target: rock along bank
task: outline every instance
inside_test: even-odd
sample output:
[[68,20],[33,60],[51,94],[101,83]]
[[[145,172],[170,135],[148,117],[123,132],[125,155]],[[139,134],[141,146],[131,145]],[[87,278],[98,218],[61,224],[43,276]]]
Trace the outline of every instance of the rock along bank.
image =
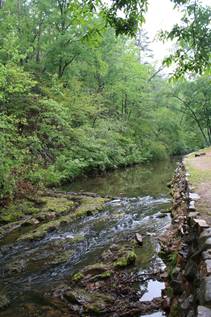
[[198,201],[201,199],[191,184],[190,176],[187,172],[188,168],[185,160],[179,163],[172,181],[169,185],[173,201],[171,210],[172,220],[172,224],[166,233],[160,238],[161,254],[167,265],[167,286],[164,296],[164,307],[170,317],[211,317],[211,228],[205,216],[198,206]]

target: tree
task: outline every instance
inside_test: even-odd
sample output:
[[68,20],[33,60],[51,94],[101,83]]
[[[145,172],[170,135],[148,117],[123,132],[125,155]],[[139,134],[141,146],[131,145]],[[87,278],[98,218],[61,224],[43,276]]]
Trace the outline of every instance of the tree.
[[182,84],[178,86],[178,92],[173,96],[178,100],[179,100],[182,106],[181,110],[185,115],[186,119],[190,124],[194,122],[197,126],[204,140],[204,144],[207,146],[211,145],[211,93],[210,88],[211,80],[208,76],[203,76],[194,81],[186,82],[182,82]]
[[187,72],[191,72],[197,74],[201,74],[207,70],[209,70],[211,65],[210,61],[211,51],[211,31],[210,27],[211,19],[211,8],[207,6],[202,6],[199,1],[195,0],[182,1],[178,0],[175,4],[182,5],[182,9],[183,15],[180,24],[175,25],[170,32],[166,32],[162,33],[162,37],[165,41],[165,39],[176,40],[177,48],[175,52],[171,55],[165,59],[164,63],[167,65],[174,63],[176,63],[176,77],[179,77]]

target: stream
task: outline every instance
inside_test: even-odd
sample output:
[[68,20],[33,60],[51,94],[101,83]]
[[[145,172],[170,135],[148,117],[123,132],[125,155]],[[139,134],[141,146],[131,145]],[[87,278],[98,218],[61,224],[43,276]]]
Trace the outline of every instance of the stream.
[[[108,195],[114,198],[106,203],[104,209],[99,213],[80,218],[69,224],[64,225],[50,232],[40,240],[34,241],[16,241],[16,236],[12,236],[0,243],[0,271],[1,275],[0,288],[10,300],[8,307],[0,312],[0,317],[32,317],[23,307],[35,303],[45,305],[42,295],[54,289],[73,274],[81,270],[86,265],[94,264],[104,251],[113,244],[120,245],[125,240],[132,237],[138,232],[144,237],[143,247],[136,248],[137,257],[136,264],[132,269],[141,273],[155,270],[164,266],[162,261],[157,254],[159,250],[158,237],[167,227],[170,223],[170,215],[163,213],[170,208],[171,201],[168,192],[167,184],[171,179],[176,166],[176,159],[164,161],[117,170],[99,176],[85,177],[78,180],[73,183],[62,188],[65,192],[92,192],[103,196]],[[140,284],[140,301],[149,301],[156,297],[161,296],[161,291],[164,287],[164,283],[150,278],[143,294]],[[140,316],[151,317],[158,317],[165,316],[164,312],[158,311],[151,314]],[[56,258],[62,251],[68,254],[64,262]],[[58,316],[54,313],[43,315],[39,314],[35,316]],[[23,226],[22,231],[27,230]]]

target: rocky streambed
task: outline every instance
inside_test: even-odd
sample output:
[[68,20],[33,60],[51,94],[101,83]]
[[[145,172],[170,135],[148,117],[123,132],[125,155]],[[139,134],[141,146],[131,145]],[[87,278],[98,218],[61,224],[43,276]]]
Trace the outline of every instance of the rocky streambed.
[[170,198],[165,184],[171,179],[176,162],[167,161],[160,164],[136,167],[81,181],[65,189],[47,192],[34,197],[19,201],[13,206],[0,211],[0,272],[1,276],[0,287],[0,317],[84,316],[144,316],[158,317],[163,316],[161,292],[165,286],[163,273],[165,266],[158,254],[159,250],[158,238],[170,223],[170,217],[166,212],[170,207]]

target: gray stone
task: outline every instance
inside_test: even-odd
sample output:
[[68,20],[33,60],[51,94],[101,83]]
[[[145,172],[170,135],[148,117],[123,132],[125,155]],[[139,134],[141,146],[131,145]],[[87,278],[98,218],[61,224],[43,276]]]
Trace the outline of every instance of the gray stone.
[[36,225],[40,223],[40,221],[39,220],[35,218],[31,218],[31,219],[25,221],[24,224],[25,225]]
[[207,249],[209,250],[202,252],[202,259],[205,260],[211,259],[211,249]]
[[195,205],[195,201],[191,200],[189,204],[189,210],[194,211],[196,210]]
[[205,250],[210,249],[211,249],[211,238],[209,238],[205,241],[203,249]]
[[209,275],[211,272],[211,259],[207,259],[206,261],[205,259],[206,270]]
[[202,240],[206,240],[206,239],[211,237],[211,228],[206,228],[208,229],[204,229],[202,233],[200,235],[199,239]]
[[207,223],[204,219],[200,219],[194,218],[193,220],[195,224],[197,224],[200,229],[209,228],[209,225]]
[[196,201],[200,199],[200,196],[196,193],[189,193],[189,199],[192,200]]
[[188,218],[196,218],[199,214],[199,212],[194,211],[191,211],[190,213],[189,211]]
[[143,245],[143,238],[141,234],[137,233],[135,234],[135,238],[137,242],[139,245]]
[[[207,303],[211,303],[211,276],[207,276],[209,277],[205,277],[204,280],[204,294],[202,294],[204,298],[204,302]],[[203,301],[203,298],[202,299]]]
[[197,311],[197,317],[211,317],[211,309],[208,308],[204,306],[198,306]]
[[181,306],[182,310],[186,310],[186,312],[191,305],[192,305],[193,301],[193,296],[191,295],[186,298],[185,299],[181,304]]

